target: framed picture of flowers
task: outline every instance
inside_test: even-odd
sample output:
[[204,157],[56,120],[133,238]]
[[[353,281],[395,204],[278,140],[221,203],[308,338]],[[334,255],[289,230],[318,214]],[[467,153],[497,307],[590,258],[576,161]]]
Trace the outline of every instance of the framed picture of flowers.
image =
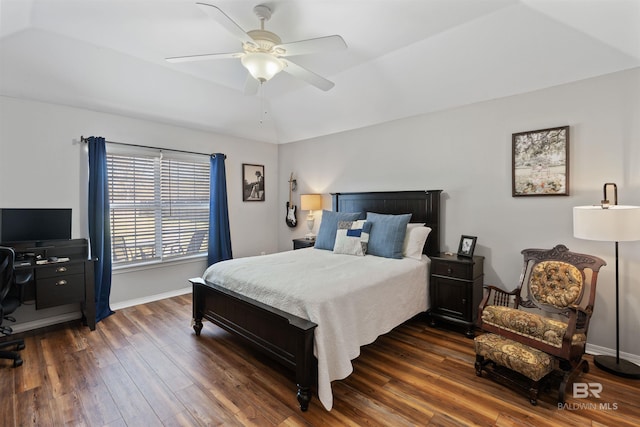
[[512,134],[512,197],[529,196],[569,196],[569,126],[553,128],[516,133]]

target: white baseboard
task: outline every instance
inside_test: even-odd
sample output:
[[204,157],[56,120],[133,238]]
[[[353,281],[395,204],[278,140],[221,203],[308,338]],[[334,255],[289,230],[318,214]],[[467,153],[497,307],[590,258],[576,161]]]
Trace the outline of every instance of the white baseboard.
[[190,286],[180,289],[176,290],[154,295],[148,296],[143,297],[110,304],[112,310],[117,311],[117,310],[129,307],[148,303],[176,296],[187,294],[192,292],[192,287]]
[[[615,349],[611,349],[604,347],[594,345],[587,343],[585,352],[592,355],[601,355],[616,356],[616,352]],[[624,352],[620,352],[620,358],[636,364],[640,366],[640,356]]]
[[[20,333],[57,324],[71,321],[81,319],[82,315],[80,311],[65,313],[59,315],[49,316],[39,319],[17,324],[12,327],[14,333]],[[168,292],[120,302],[116,303],[110,304],[112,310],[116,311],[128,307],[147,303],[176,296],[187,294],[192,292],[192,288],[191,286]]]
[[81,319],[82,316],[80,312],[71,312],[53,316],[51,316],[23,323],[17,324],[15,326],[9,325],[6,326],[11,326],[14,334],[28,331],[61,323],[67,322],[75,320]]

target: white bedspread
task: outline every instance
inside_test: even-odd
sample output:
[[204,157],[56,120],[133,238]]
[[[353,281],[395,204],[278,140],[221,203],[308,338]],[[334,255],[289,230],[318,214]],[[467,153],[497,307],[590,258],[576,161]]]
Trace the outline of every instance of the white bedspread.
[[331,381],[345,378],[354,370],[350,361],[359,355],[361,346],[371,343],[378,337],[419,313],[427,309],[428,258],[424,256],[422,261],[408,258],[390,259],[369,255],[363,257],[335,254],[330,251],[308,248],[261,256],[235,259],[217,263],[209,267],[203,275],[204,279],[287,312],[312,321],[319,326],[315,329],[314,354],[318,360],[318,397],[327,410],[331,409],[333,403]]

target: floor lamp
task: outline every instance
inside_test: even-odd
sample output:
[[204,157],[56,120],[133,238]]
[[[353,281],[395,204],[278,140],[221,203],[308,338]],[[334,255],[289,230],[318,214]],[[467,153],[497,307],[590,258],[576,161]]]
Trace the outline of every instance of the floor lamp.
[[[598,355],[594,357],[594,364],[603,370],[622,377],[640,379],[640,366],[620,358],[619,341],[619,278],[618,241],[633,241],[640,240],[640,206],[631,206],[617,205],[617,186],[613,183],[605,183],[604,188],[604,198],[599,206],[579,206],[573,208],[573,216],[574,236],[582,239],[615,242],[615,279],[616,301],[616,356]],[[614,191],[614,197],[612,205],[607,198],[607,190],[610,186]]]

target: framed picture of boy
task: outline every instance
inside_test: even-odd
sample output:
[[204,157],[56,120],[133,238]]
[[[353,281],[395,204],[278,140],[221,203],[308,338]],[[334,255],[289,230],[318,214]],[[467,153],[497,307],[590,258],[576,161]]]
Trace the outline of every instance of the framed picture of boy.
[[246,164],[242,164],[243,184],[243,201],[265,201],[264,173],[264,165]]

